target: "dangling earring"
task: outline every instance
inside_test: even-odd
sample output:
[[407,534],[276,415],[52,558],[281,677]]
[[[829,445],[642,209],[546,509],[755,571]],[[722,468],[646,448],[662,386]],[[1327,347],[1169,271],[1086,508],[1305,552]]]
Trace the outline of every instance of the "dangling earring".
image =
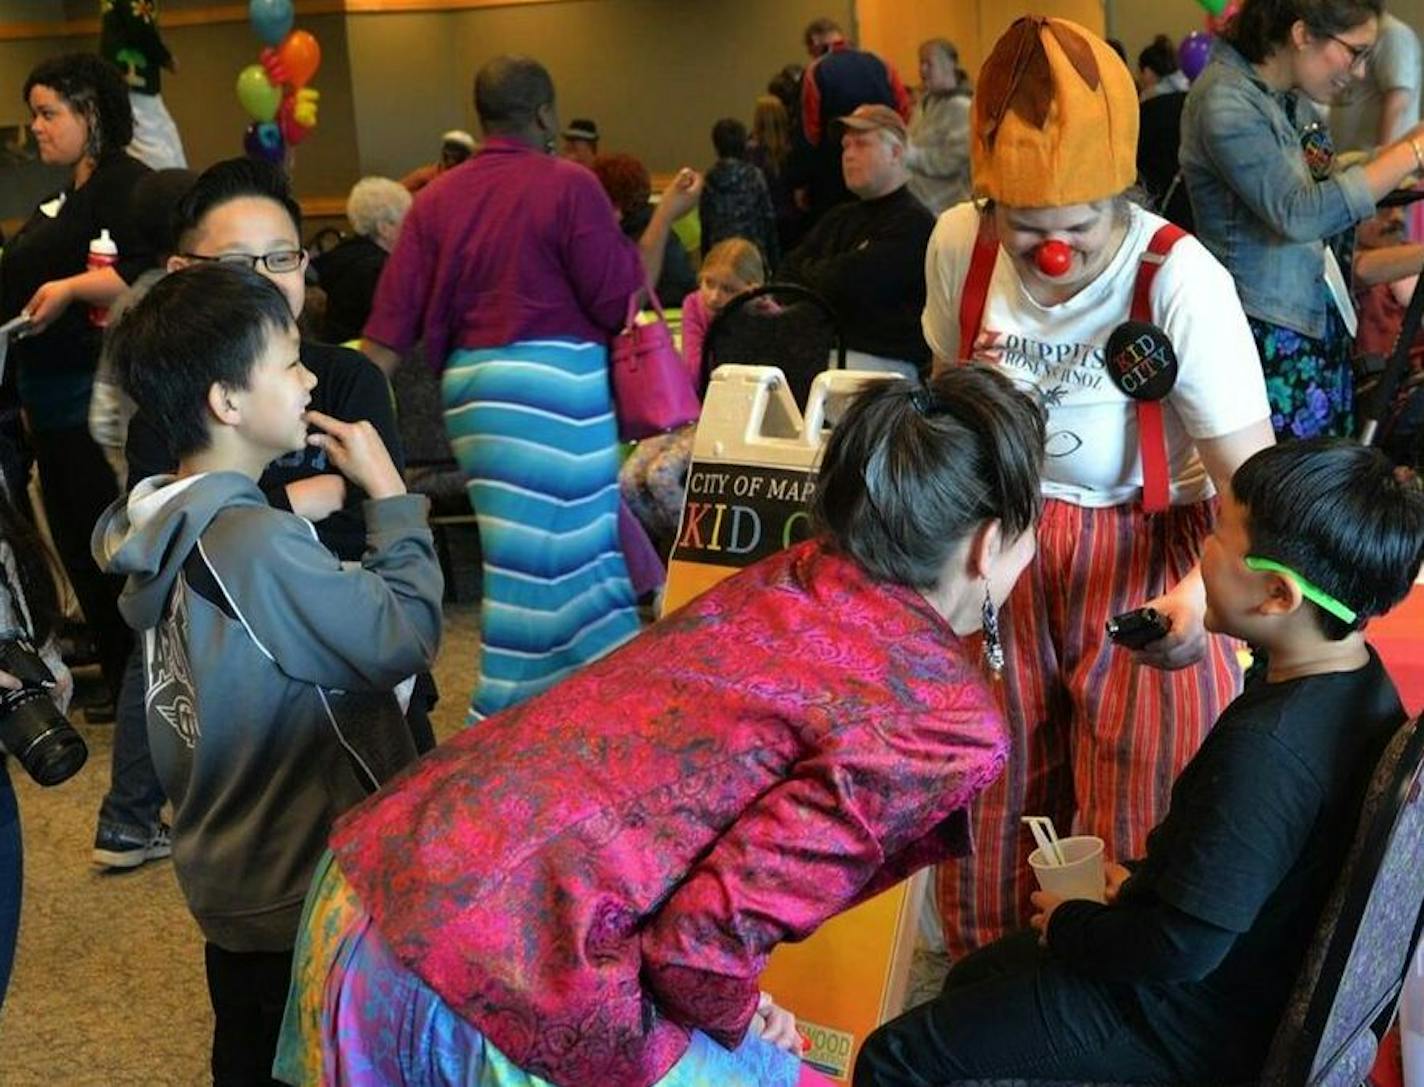
[[986,664],[996,677],[1001,675],[1005,662],[1005,656],[1000,634],[998,618],[998,609],[990,595],[988,583],[986,578],[984,599],[981,610],[983,638],[983,656]]

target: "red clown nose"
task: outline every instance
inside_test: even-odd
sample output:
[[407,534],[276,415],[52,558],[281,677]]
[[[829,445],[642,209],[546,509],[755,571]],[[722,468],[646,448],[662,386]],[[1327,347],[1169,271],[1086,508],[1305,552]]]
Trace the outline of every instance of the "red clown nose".
[[1071,266],[1072,252],[1068,245],[1058,239],[1050,239],[1039,245],[1035,252],[1035,260],[1037,267],[1044,275],[1056,278],[1065,275]]

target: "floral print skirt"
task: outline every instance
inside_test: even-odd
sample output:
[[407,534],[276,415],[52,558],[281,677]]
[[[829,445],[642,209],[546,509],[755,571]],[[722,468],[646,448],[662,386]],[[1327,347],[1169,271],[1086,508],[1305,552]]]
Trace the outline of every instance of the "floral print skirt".
[[[328,851],[320,861],[306,902],[294,960],[293,976],[272,1075],[281,1082],[306,1087],[454,1087],[553,1087],[545,1080],[518,1067],[395,958]],[[750,1032],[736,1050],[726,1050],[701,1032],[692,1031],[687,1051],[654,1087],[833,1087],[800,1061]]]
[[1354,428],[1354,392],[1351,362],[1351,337],[1334,308],[1328,310],[1325,336],[1319,339],[1249,316],[1248,321],[1259,352],[1264,373],[1273,429],[1278,441],[1323,436],[1350,436]]

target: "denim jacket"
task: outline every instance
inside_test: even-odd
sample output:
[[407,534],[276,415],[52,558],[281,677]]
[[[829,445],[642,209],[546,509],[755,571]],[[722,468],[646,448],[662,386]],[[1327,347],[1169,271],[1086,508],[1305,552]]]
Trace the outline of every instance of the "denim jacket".
[[1192,87],[1183,111],[1180,162],[1194,212],[1198,237],[1232,274],[1246,314],[1318,339],[1325,335],[1329,297],[1324,282],[1324,240],[1373,214],[1376,206],[1360,166],[1340,171],[1321,181],[1314,180],[1301,150],[1301,132],[1320,117],[1308,99],[1296,93],[1296,124],[1286,110],[1291,95],[1272,92],[1243,57],[1225,41],[1216,42],[1211,62]]

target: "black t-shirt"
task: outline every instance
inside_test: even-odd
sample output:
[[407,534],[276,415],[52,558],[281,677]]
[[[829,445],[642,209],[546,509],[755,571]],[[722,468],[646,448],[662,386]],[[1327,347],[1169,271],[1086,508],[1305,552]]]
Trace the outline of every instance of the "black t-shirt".
[[[397,428],[389,386],[381,371],[362,354],[347,348],[304,341],[301,346],[301,361],[317,377],[309,408],[348,422],[367,420],[375,426],[398,469],[404,467],[404,456]],[[140,479],[173,472],[177,462],[159,430],[141,404],[129,425],[126,447],[130,490]],[[339,559],[358,562],[365,551],[366,537],[362,508],[366,493],[348,482],[344,509],[315,524],[318,537]],[[274,508],[291,509],[284,489],[289,483],[323,474],[337,473],[322,449],[307,447],[271,462],[258,483]]]
[[1054,953],[1086,975],[1115,983],[1131,1013],[1190,1076],[1254,1076],[1263,1062],[1316,925],[1354,837],[1367,783],[1386,744],[1405,718],[1397,693],[1373,649],[1368,664],[1354,672],[1323,674],[1280,683],[1256,682],[1231,704],[1174,786],[1168,815],[1149,836],[1146,850],[1113,906],[1066,902],[1053,914],[1049,944]]
[[921,315],[927,298],[924,274],[925,253],[936,219],[922,203],[904,186],[883,197],[839,205],[826,214],[784,260],[778,278],[806,286],[825,296],[839,317],[848,348],[924,366],[931,356],[922,334]]
[[343,343],[359,337],[370,314],[373,297],[388,255],[378,244],[368,238],[357,236],[344,241],[314,260],[320,284],[327,297],[324,337],[328,343]]
[[[15,318],[41,285],[85,272],[90,242],[107,228],[120,254],[114,270],[129,284],[153,264],[154,254],[135,228],[130,209],[133,186],[150,168],[125,154],[117,153],[103,157],[86,183],[78,189],[68,188],[43,203],[5,247],[0,260],[0,323]],[[12,391],[17,378],[21,395],[36,425],[43,429],[87,425],[88,396],[100,350],[101,330],[90,324],[87,304],[76,301],[42,334],[11,342],[4,386]]]

